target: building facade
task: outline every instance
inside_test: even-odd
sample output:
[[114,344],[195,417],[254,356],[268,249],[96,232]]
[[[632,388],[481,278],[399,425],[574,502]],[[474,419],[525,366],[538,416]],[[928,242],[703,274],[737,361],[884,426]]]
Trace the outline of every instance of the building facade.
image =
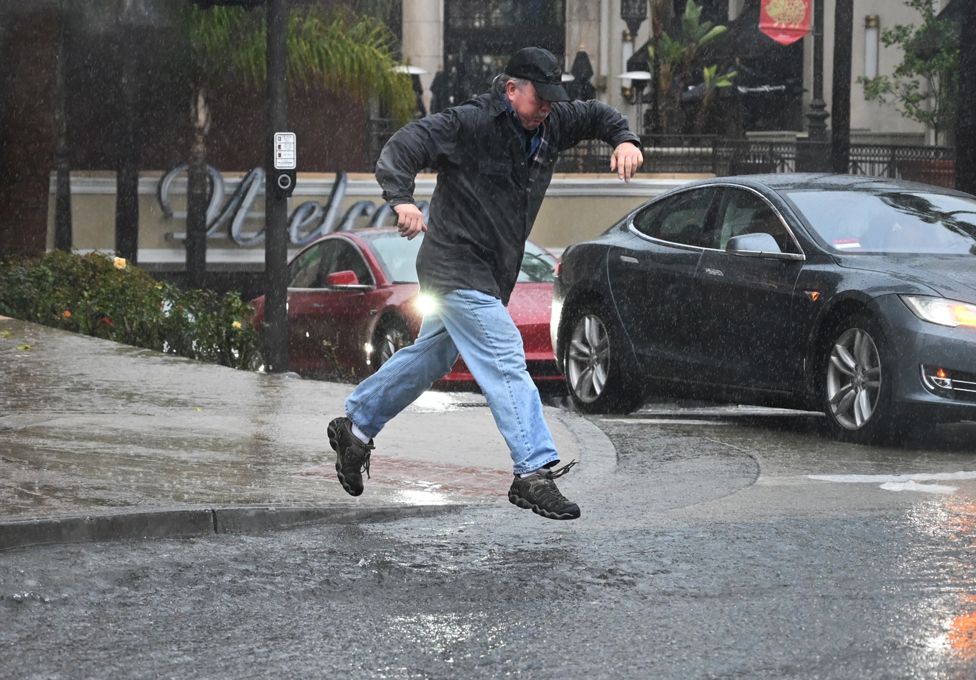
[[[50,246],[54,196],[53,172],[59,151],[56,91],[63,91],[67,138],[65,150],[72,177],[75,248],[111,249],[113,243],[115,178],[120,156],[133,149],[121,142],[122,81],[126,62],[138,56],[136,99],[140,210],[140,247],[161,250],[160,234],[181,233],[184,228],[159,212],[156,179],[186,159],[189,146],[188,90],[179,27],[164,20],[172,0],[139,0],[154,23],[137,26],[138,40],[117,44],[110,9],[92,13],[89,8],[115,6],[107,0],[85,5],[49,0],[0,0],[0,254],[37,253]],[[666,26],[665,14],[681,15],[688,0],[402,0],[389,4],[386,21],[398,38],[402,63],[417,70],[425,110],[438,110],[483,90],[515,49],[528,44],[544,45],[562,58],[577,96],[599,98],[624,112],[644,133],[662,132],[646,121],[655,101],[635,95],[642,81],[621,76],[648,67],[647,48],[655,26]],[[735,116],[725,116],[737,130],[712,128],[710,132],[789,141],[805,135],[814,84],[812,36],[783,48],[758,31],[759,0],[701,0],[702,20],[728,25],[728,32],[703,58],[737,73]],[[898,24],[917,24],[921,17],[902,0],[854,0],[851,105],[851,128],[853,141],[910,144],[933,142],[923,125],[903,117],[894,106],[866,101],[858,77],[891,72],[903,57],[898,48],[881,45],[880,32]],[[292,88],[289,106],[291,128],[298,133],[301,177],[345,171],[368,173],[375,155],[369,123],[380,114],[323,88]],[[239,177],[263,162],[264,92],[221,83],[212,93],[209,161],[229,177]],[[572,199],[581,186],[571,182],[553,193],[552,217],[538,226],[543,245],[559,247],[567,218],[580,221],[579,236],[599,228],[616,209],[607,203],[600,214],[586,215],[593,196],[576,206]],[[835,0],[824,0],[824,51],[823,90],[828,112],[831,105]],[[60,36],[64,7],[85,8],[85,19]],[[614,197],[622,212],[642,197],[629,194]],[[322,178],[305,181],[320,194],[329,184]],[[59,62],[67,85],[56,88]],[[651,156],[643,175],[656,171]],[[181,243],[170,240],[172,246],[178,261]],[[319,0],[290,0],[293,7]],[[378,190],[366,198],[379,201]]]
[[[505,54],[524,44],[544,44],[565,59],[565,71],[570,74],[577,54],[585,51],[593,68],[593,82],[598,98],[627,113],[633,121],[639,115],[638,104],[626,89],[630,82],[618,77],[627,71],[632,55],[651,40],[654,10],[662,6],[674,16],[683,13],[686,0],[631,2],[627,0],[533,0],[525,3],[512,0],[402,0],[402,50],[404,62],[420,68],[426,104],[438,108],[436,78],[463,70],[471,85],[483,86],[484,78],[470,72],[475,69],[494,74],[503,67]],[[854,21],[852,53],[851,125],[852,137],[863,141],[924,143],[932,141],[921,124],[903,117],[893,105],[868,101],[857,78],[892,72],[902,58],[901,49],[882,45],[881,32],[898,24],[919,24],[920,14],[901,0],[854,0]],[[780,48],[758,31],[759,0],[701,0],[702,18],[727,25],[734,43],[724,53],[754,55],[756,63],[772,73],[757,73],[758,80],[740,87],[759,97],[761,88],[789,87],[798,111],[775,125],[759,119],[745,133],[802,133],[806,124],[802,114],[809,106],[813,84],[813,39],[809,33],[796,47]],[[824,96],[829,112],[831,100],[835,26],[835,0],[824,0]],[[630,30],[624,15],[643,15],[635,33]],[[447,101],[451,104],[465,93],[465,86],[451,85],[460,92]],[[739,69],[740,82],[750,69]]]

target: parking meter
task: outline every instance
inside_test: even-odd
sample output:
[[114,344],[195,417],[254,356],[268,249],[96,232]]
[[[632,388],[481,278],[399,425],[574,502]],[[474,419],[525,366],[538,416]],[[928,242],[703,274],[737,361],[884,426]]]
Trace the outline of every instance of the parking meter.
[[296,180],[297,156],[297,144],[295,132],[274,132],[274,159],[273,180],[272,184],[276,194],[280,197],[291,197]]

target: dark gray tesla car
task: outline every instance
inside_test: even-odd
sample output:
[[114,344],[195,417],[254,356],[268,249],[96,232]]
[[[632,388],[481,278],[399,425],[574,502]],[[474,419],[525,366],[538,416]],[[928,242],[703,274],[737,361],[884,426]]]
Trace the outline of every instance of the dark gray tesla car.
[[596,239],[570,246],[563,254],[555,287],[550,330],[557,360],[575,405],[583,412],[628,412],[651,393],[825,411],[831,430],[841,439],[863,442],[892,438],[910,428],[916,432],[942,421],[976,419],[976,196],[927,185],[868,177],[796,174],[717,178],[693,183],[643,204]]

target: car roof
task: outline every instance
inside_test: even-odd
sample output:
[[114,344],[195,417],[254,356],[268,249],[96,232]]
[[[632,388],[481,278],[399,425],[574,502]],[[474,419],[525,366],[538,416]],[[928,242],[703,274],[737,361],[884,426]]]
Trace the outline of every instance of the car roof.
[[703,186],[732,183],[760,189],[765,188],[778,193],[797,190],[850,191],[859,191],[874,192],[895,190],[934,193],[971,197],[970,195],[953,189],[899,179],[856,175],[847,175],[827,173],[779,173],[768,174],[721,176],[695,182],[688,186]]
[[[383,227],[361,227],[340,231],[334,231],[323,235],[311,243],[316,243],[326,239],[333,238],[340,236],[354,237],[354,241],[357,238],[367,242],[379,236],[399,235],[399,231],[397,227],[393,226],[385,226]],[[549,252],[548,249],[531,240],[526,240],[528,244],[543,252]]]

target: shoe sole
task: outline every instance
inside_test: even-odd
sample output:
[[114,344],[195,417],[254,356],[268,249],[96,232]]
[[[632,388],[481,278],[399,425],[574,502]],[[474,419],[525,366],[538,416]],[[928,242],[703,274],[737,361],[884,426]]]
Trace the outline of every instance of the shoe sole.
[[[335,465],[338,480],[345,491],[352,496],[358,496],[362,494],[364,489],[361,485],[358,489],[352,487],[343,474],[341,470],[338,460]],[[330,423],[327,429],[327,434],[330,445],[338,456],[339,452],[338,443],[338,433],[334,425]]]
[[579,518],[579,512],[575,513],[554,513],[544,509],[537,505],[530,502],[519,496],[510,493],[508,496],[510,502],[520,508],[531,510],[532,512],[548,519],[557,520],[570,520]]

